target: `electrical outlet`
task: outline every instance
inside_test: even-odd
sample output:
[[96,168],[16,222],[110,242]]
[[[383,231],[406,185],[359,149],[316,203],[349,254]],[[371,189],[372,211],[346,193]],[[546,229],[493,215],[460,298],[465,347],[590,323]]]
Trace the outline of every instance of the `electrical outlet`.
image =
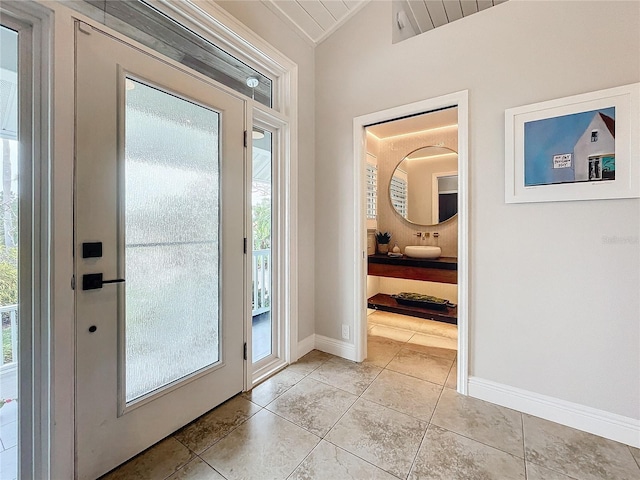
[[346,340],[349,340],[350,336],[350,329],[349,325],[343,324],[342,327],[342,338]]

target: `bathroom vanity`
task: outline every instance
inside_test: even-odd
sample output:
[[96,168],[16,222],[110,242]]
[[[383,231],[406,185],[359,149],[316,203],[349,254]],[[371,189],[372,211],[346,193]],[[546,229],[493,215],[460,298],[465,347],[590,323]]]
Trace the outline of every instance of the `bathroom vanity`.
[[428,281],[443,283],[457,284],[457,257],[441,257],[433,259],[410,258],[405,256],[396,258],[381,254],[368,255],[368,275]]
[[[394,258],[383,254],[368,255],[368,275],[426,281],[444,283],[457,284],[457,257],[440,257],[436,259],[422,259],[403,257]],[[401,305],[390,295],[379,293],[368,299],[369,308],[454,324],[457,324],[457,307],[438,310],[413,306]]]

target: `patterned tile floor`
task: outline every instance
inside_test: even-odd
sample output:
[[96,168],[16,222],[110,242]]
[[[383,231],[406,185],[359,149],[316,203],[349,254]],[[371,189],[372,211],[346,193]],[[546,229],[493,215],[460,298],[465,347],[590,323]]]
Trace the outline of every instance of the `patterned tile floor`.
[[241,479],[336,480],[459,479],[482,480],[638,480],[640,476],[640,450],[479,400],[457,394],[455,390],[455,332],[441,324],[427,325],[419,331],[388,326],[389,315],[370,315],[369,359],[360,365],[317,351],[312,352],[251,391],[233,398],[107,475],[104,479],[232,480]]

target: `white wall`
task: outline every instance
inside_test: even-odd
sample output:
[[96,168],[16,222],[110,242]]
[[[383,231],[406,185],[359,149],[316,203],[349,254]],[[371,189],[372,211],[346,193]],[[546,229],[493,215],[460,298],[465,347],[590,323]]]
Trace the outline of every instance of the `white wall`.
[[314,53],[312,45],[304,42],[288,25],[284,23],[261,2],[253,1],[234,0],[215,2],[298,65],[298,88],[299,92],[298,115],[298,200],[298,254],[300,265],[298,271],[299,315],[298,338],[303,339],[314,333],[314,276],[313,267],[315,246],[314,215],[315,189],[314,174],[314,91],[315,86]]
[[[341,323],[353,324],[353,244],[354,195],[352,121],[357,116],[457,91],[469,89],[470,135],[470,375],[639,420],[640,416],[640,260],[639,235],[640,203],[639,199],[510,205],[504,204],[504,110],[511,107],[640,81],[640,10],[637,2],[548,1],[542,2],[513,0],[394,45],[391,41],[391,3],[373,2],[316,48],[316,137],[323,140],[316,143],[316,232],[332,232],[332,241],[316,248],[316,333],[339,340]],[[609,242],[613,236],[625,241]]]

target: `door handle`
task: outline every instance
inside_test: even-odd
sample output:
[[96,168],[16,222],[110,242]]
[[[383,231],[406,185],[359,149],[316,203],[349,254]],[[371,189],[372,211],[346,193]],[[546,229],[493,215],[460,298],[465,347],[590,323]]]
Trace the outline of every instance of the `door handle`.
[[93,274],[83,274],[82,290],[102,289],[103,284],[124,283],[126,279],[121,279],[103,280],[103,273],[97,273]]

